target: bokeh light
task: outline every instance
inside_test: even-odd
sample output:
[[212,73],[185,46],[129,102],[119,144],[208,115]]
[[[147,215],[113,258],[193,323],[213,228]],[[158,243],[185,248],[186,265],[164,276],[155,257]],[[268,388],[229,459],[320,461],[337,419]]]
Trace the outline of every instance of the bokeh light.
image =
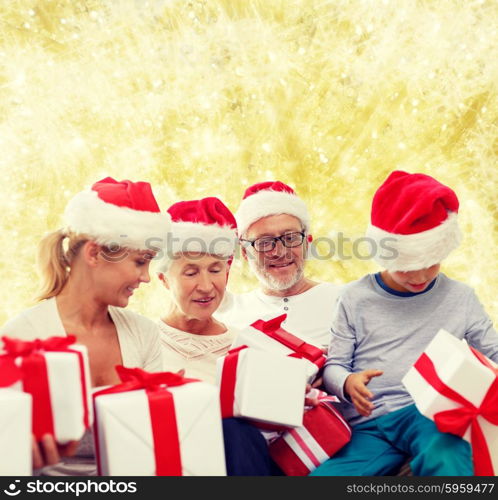
[[[464,243],[445,261],[444,272],[473,286],[493,319],[498,320],[497,249],[498,125],[498,2],[492,0],[120,0],[9,0],[0,3],[0,145],[1,277],[0,324],[31,304],[38,282],[35,267],[36,245],[44,233],[60,226],[60,216],[69,197],[104,176],[150,181],[163,209],[179,200],[219,195],[234,211],[247,185],[276,178],[292,185],[311,208],[314,237],[361,237],[368,223],[371,195],[392,169],[428,173],[451,186],[460,197]],[[360,258],[332,258],[309,261],[310,277],[342,284],[377,269],[374,263]],[[163,310],[168,297],[155,278],[134,296],[130,307],[155,319]],[[256,286],[242,260],[235,261],[229,288],[239,292]]]

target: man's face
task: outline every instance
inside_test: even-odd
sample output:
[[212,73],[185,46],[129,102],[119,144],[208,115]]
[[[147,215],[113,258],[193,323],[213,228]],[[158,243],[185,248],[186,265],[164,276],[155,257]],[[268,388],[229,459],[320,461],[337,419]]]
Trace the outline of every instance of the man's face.
[[[288,290],[303,278],[306,247],[306,240],[301,245],[291,248],[285,247],[281,241],[277,241],[274,249],[264,252],[257,252],[251,244],[246,247],[246,257],[252,270],[263,285],[272,290]],[[298,218],[285,214],[267,216],[258,220],[249,227],[242,239],[253,241],[260,238],[281,236],[290,233],[297,233],[304,232],[301,222]]]

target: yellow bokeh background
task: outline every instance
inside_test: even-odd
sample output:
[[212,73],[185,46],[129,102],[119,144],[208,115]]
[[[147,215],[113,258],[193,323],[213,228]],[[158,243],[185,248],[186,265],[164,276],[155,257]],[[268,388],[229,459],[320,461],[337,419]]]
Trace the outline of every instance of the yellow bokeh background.
[[[278,179],[292,185],[310,207],[315,238],[361,237],[369,221],[370,200],[376,188],[392,169],[429,173],[453,188],[459,196],[463,244],[444,262],[444,272],[473,286],[495,322],[498,318],[497,282],[498,212],[497,204],[498,104],[498,2],[492,0],[76,0],[12,0],[0,2],[0,151],[1,271],[0,324],[29,305],[38,285],[35,265],[36,245],[45,232],[59,227],[66,202],[75,193],[104,176],[150,181],[163,209],[176,201],[218,195],[235,211],[245,188],[255,182]],[[308,272],[312,278],[343,283],[377,269],[373,263],[361,258],[334,257],[309,261]],[[160,314],[168,298],[155,278],[134,296],[130,307],[153,318]],[[243,262],[236,259],[229,287],[239,292],[256,286]]]

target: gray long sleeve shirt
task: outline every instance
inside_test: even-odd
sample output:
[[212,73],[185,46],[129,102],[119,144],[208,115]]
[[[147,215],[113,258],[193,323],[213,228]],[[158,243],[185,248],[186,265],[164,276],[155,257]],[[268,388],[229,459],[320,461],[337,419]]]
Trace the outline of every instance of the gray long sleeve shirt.
[[[418,294],[394,294],[378,284],[375,275],[368,275],[345,286],[337,305],[328,357],[324,372],[324,383],[328,391],[339,396],[342,401],[341,407],[345,416],[352,425],[395,411],[413,403],[412,399],[400,381],[439,330],[443,328],[458,338],[465,338],[468,343],[494,361],[498,363],[498,335],[472,288],[440,273],[431,289]],[[383,375],[371,379],[368,388],[374,395],[373,402],[375,408],[369,417],[360,416],[342,389],[346,379],[350,374],[369,369],[383,370]]]

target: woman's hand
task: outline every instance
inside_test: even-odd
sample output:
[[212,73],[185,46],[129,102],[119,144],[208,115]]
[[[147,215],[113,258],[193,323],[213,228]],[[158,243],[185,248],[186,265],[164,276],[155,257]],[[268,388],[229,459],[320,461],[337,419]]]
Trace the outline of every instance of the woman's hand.
[[53,465],[60,462],[61,456],[73,456],[76,452],[79,442],[80,441],[71,441],[64,445],[58,445],[51,434],[45,434],[38,443],[33,435],[32,441],[32,448],[33,468],[36,469],[49,465]]
[[383,374],[383,372],[379,370],[364,370],[364,371],[352,374],[347,377],[344,386],[344,392],[349,395],[358,413],[363,416],[369,416],[375,406],[370,401],[374,396],[367,388],[366,386],[372,378]]

